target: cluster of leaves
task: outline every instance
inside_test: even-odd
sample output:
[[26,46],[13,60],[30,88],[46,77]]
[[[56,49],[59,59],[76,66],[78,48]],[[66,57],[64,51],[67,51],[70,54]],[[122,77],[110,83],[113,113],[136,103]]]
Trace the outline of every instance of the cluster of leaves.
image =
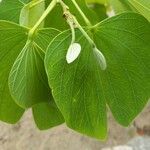
[[[87,32],[92,38],[98,48],[105,56],[107,63],[107,68],[103,71],[99,65],[99,61],[95,56],[90,44],[80,30],[76,29],[76,41],[81,44],[82,49],[78,58],[73,63],[68,64],[66,60],[66,54],[72,38],[70,32],[69,27],[65,19],[62,17],[63,11],[59,4],[49,14],[44,21],[32,36],[29,34],[31,29],[36,23],[42,15],[49,4],[52,0],[2,0],[0,3],[0,120],[13,124],[17,122],[28,108],[32,108],[33,116],[37,127],[42,130],[50,128],[66,122],[67,126],[83,134],[100,139],[105,139],[107,134],[107,109],[110,108],[111,112],[118,123],[124,126],[128,126],[133,120],[142,110],[147,103],[150,96],[150,11],[150,1],[146,0],[85,0],[76,0],[81,9],[91,22],[95,26],[87,27]],[[75,15],[81,26],[87,26],[74,5],[70,0],[63,0],[69,6],[71,13]],[[114,17],[108,18],[106,11],[112,7],[116,14]]]

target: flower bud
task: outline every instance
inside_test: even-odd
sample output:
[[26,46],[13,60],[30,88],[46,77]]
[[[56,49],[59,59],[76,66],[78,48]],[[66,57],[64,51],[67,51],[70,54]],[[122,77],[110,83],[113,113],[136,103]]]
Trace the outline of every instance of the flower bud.
[[99,49],[96,48],[98,47],[94,47],[93,49],[95,58],[96,58],[102,70],[104,70],[108,67],[107,66],[106,60],[104,56]]
[[74,43],[70,45],[67,52],[66,59],[68,64],[69,64],[76,60],[78,57],[81,51],[81,45],[78,43]]

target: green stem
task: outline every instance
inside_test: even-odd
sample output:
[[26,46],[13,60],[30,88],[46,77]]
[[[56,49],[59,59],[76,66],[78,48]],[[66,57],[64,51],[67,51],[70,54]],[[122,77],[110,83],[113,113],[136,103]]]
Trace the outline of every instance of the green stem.
[[47,8],[44,12],[43,14],[37,22],[31,30],[30,28],[29,35],[30,36],[32,36],[40,25],[46,17],[53,9],[57,3],[57,0],[52,0],[48,7]]
[[88,26],[92,26],[89,20],[83,12],[77,3],[76,0],[71,0],[74,5],[79,12],[83,18],[85,22]]
[[[69,8],[63,1],[64,0],[58,0],[58,4],[59,2],[62,7],[64,12],[64,13],[66,16],[67,21],[70,26],[72,31],[73,31],[73,29],[74,27],[72,26],[76,26],[78,29],[79,27],[79,29],[89,42],[92,46],[93,47],[95,47],[95,43],[93,41],[90,37],[82,27],[77,20],[75,16],[74,16],[70,13]],[[74,24],[76,25],[73,25]]]
[[71,43],[72,45],[75,41],[75,31],[73,23],[68,21],[68,23],[70,26],[72,35],[72,39]]
[[[40,3],[45,1],[46,0],[41,0],[35,1],[35,0],[31,2],[30,8],[31,8],[39,4]],[[33,2],[34,2],[34,3],[33,4]]]
[[64,16],[65,15],[67,21],[70,26],[72,33],[72,41],[74,44],[75,38],[75,32],[74,28],[76,27],[80,30],[83,35],[88,41],[91,46],[92,46],[93,50],[94,52],[95,50],[96,56],[97,58],[101,60],[99,60],[102,70],[105,70],[107,66],[105,57],[104,56],[100,50],[98,50],[94,42],[84,29],[82,27],[79,23],[75,16],[73,16],[69,10],[69,7],[62,1],[64,0],[58,0],[58,4],[59,2],[62,7],[64,12]]
[[82,27],[79,23],[75,17],[73,17],[74,19],[74,21],[78,28],[82,33],[84,36],[88,41],[91,45],[93,47],[95,47],[95,43],[94,42],[84,29]]

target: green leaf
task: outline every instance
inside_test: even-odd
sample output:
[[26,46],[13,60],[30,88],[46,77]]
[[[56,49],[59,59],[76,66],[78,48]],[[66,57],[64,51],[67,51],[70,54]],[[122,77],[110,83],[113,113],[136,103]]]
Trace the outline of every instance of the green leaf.
[[9,93],[8,83],[8,79],[9,73],[13,64],[15,60],[15,59],[24,45],[27,37],[27,29],[21,27],[16,24],[11,23],[6,21],[0,21],[0,71],[1,69],[0,74],[0,120],[10,123],[15,123],[19,120],[22,115],[24,111],[24,110],[15,104]]
[[[37,21],[41,17],[45,10],[45,1],[41,0],[34,0],[24,6],[21,11],[20,16],[20,23],[19,23],[20,25],[25,26],[31,28],[34,26]],[[42,27],[44,26],[44,22],[39,26]]]
[[5,20],[12,21],[18,23],[19,21],[19,17],[21,8],[25,5],[22,3],[20,2],[22,1],[16,0],[2,0],[2,2],[0,4],[0,20]]
[[[50,102],[41,103],[34,105],[32,110],[33,110],[34,119],[39,129],[44,130],[42,129],[47,129],[60,124],[64,122],[64,120],[56,105],[55,105],[53,101],[54,101],[51,95],[51,93],[49,98]],[[43,12],[41,11],[35,14],[34,19],[32,15],[33,11],[37,10],[38,8],[38,6],[44,4],[40,3],[39,4],[40,5],[34,5],[36,6],[31,8],[28,7],[31,6],[32,3],[28,4],[18,8],[18,15],[14,15],[16,14],[16,11],[11,11],[11,15],[10,16],[4,15],[5,18],[6,16],[8,17],[3,19],[6,19],[11,20],[11,16],[15,17],[17,18],[12,21],[18,22],[19,14],[22,7],[24,6],[23,10],[22,8],[22,13],[19,18],[26,17],[27,20],[28,18],[28,22],[22,23],[20,24],[31,27],[28,25],[31,24],[33,21],[32,20],[36,21],[36,19],[38,20],[40,15],[39,14]],[[43,29],[45,30],[41,30],[38,32],[38,36],[34,39],[43,50],[45,50],[46,49],[48,44],[58,31],[48,30],[50,29]],[[10,112],[13,116],[14,114],[14,112],[18,113],[18,117],[19,116],[18,109],[16,112],[16,107],[13,107],[13,109],[5,109],[5,107],[3,108],[6,110],[0,109],[3,111],[2,115],[6,115],[6,113],[10,116],[9,120],[11,119],[15,119],[9,114]],[[14,8],[18,5],[18,1],[15,1],[15,3],[13,3],[14,1],[13,2],[9,1],[9,8]],[[6,3],[3,3],[3,5],[0,5],[2,9],[1,8],[0,13],[4,8],[5,10]],[[26,0],[22,0],[23,3],[27,3],[30,1]],[[16,120],[15,122],[9,121],[9,123],[14,123],[18,121]],[[40,38],[44,38],[47,40],[40,40]],[[23,12],[26,13],[23,17]],[[30,18],[32,18],[31,23],[30,22]],[[6,121],[6,119],[2,119],[4,121]],[[14,103],[13,101],[12,99],[12,103]],[[8,1],[6,0],[7,2],[8,5]],[[0,18],[2,17],[1,15]],[[20,49],[22,49],[21,47]],[[9,9],[8,10],[9,12]],[[52,33],[49,33],[50,32]],[[9,106],[9,103],[8,104]],[[1,116],[0,118],[1,119]]]
[[[19,0],[23,3],[26,4],[32,1],[33,0]],[[37,1],[38,0],[36,0],[36,1]]]
[[68,64],[66,60],[66,54],[70,44],[71,40],[70,31],[67,31],[60,34],[53,41],[48,48],[47,53],[46,51],[45,65],[47,72],[49,80],[50,87],[52,88],[54,99],[58,107],[61,111],[64,117],[66,122],[69,127],[84,134],[98,138],[105,138],[107,129],[106,128],[106,104],[102,94],[102,87],[98,85],[101,83],[100,74],[101,70],[99,66],[99,63],[95,61],[94,56],[92,52],[92,48],[88,42],[83,36],[80,32],[76,32],[76,42],[80,43],[82,48],[80,56],[72,63]]
[[146,18],[150,21],[150,1],[148,0],[128,0],[131,5],[140,13]]
[[28,108],[33,106],[35,104],[42,102],[46,102],[50,99],[51,93],[48,84],[47,77],[45,71],[44,64],[43,60],[45,55],[45,50],[47,47],[49,43],[58,33],[58,31],[54,29],[42,29],[44,30],[39,30],[39,32],[36,37],[35,36],[32,40],[28,39],[26,44],[17,58],[11,70],[9,78],[9,85],[11,94],[15,101],[18,105],[24,108]]
[[67,65],[66,58],[66,54],[71,41],[70,31],[64,32],[58,35],[49,46],[46,53],[45,64],[47,74],[49,80],[49,84],[52,89],[54,98],[65,119],[68,126],[77,131],[99,139],[105,139],[107,131],[106,115],[107,117],[106,108],[107,103],[114,116],[119,123],[125,126],[129,125],[132,120],[141,112],[150,97],[150,61],[149,63],[150,55],[150,46],[149,42],[150,36],[150,23],[140,15],[135,13],[124,13],[108,19],[99,24],[95,30],[94,38],[98,47],[103,53],[107,61],[107,66],[106,70],[102,70],[92,48],[88,42],[79,31],[76,32],[76,42],[80,43],[82,48],[80,55],[73,63]]
[[138,14],[134,13],[124,13],[119,15],[112,18],[108,19],[98,25],[97,30],[95,36],[95,40],[97,45],[102,51],[107,61],[107,70],[100,75],[103,77],[103,86],[106,100],[114,116],[119,123],[127,127],[133,120],[142,110],[148,101],[150,97],[150,53],[150,45],[149,41],[150,37],[150,24],[145,18]]
[[150,21],[150,1],[146,0],[125,0],[123,1],[119,0],[109,0],[110,5],[111,5],[116,13],[119,13],[127,11],[132,11],[137,12],[141,14]]
[[57,107],[55,103],[53,102],[55,101],[51,101],[48,103],[41,103],[34,105],[32,109],[35,122],[38,128],[41,130],[49,129],[50,128],[58,125],[63,123],[64,121],[63,117]]

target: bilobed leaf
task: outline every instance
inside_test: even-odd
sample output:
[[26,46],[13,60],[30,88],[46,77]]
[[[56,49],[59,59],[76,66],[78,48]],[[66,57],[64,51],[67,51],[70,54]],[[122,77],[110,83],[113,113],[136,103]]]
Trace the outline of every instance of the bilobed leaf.
[[16,58],[25,44],[28,30],[17,25],[6,21],[0,21],[0,71],[1,69],[0,74],[0,120],[10,123],[15,123],[19,120],[22,115],[24,111],[23,109],[16,105],[11,96],[9,93],[8,83],[8,79],[9,73],[14,62]]
[[[34,0],[24,6],[21,11],[20,16],[20,25],[25,26],[30,28],[34,26],[38,19],[41,17],[45,10],[45,1],[41,0]],[[42,23],[41,23],[40,27],[43,27],[44,26],[44,22]]]
[[129,3],[140,13],[146,18],[150,21],[150,1],[148,0],[128,0]]
[[[9,85],[11,94],[17,104],[24,108],[32,107],[35,104],[42,102],[47,102],[51,96],[51,92],[47,82],[47,78],[44,67],[44,62],[43,62],[45,54],[45,49],[38,44],[47,42],[47,46],[51,40],[58,34],[58,31],[54,29],[50,29],[48,30],[42,29],[34,39],[30,40],[28,39],[26,44],[17,58],[11,70],[9,78]],[[49,34],[49,38],[44,38],[47,37]],[[45,47],[47,48],[46,44]]]
[[64,121],[63,117],[57,107],[55,103],[53,102],[55,101],[49,101],[51,102],[40,103],[33,106],[32,109],[35,122],[38,128],[41,130],[49,129],[50,128],[58,125],[63,123]]
[[20,1],[18,0],[2,0],[2,2],[0,2],[0,18],[1,20],[5,20],[12,21],[18,23],[19,21],[19,17],[21,8],[25,5]]
[[150,97],[150,61],[149,63],[150,55],[150,46],[149,42],[150,36],[150,25],[148,21],[140,15],[135,13],[124,13],[106,20],[99,24],[95,30],[94,38],[99,49],[101,50],[105,57],[107,62],[107,69],[102,70],[98,60],[96,59],[92,48],[88,42],[78,30],[76,33],[76,42],[80,42],[82,49],[80,56],[73,63],[67,64],[65,57],[71,39],[69,30],[58,35],[49,46],[46,53],[45,64],[47,74],[49,80],[49,84],[52,89],[54,98],[65,119],[68,126],[73,129],[84,134],[101,139],[105,138],[107,133],[106,104],[109,106],[114,116],[119,123],[125,126],[129,125],[134,118],[141,112]]

